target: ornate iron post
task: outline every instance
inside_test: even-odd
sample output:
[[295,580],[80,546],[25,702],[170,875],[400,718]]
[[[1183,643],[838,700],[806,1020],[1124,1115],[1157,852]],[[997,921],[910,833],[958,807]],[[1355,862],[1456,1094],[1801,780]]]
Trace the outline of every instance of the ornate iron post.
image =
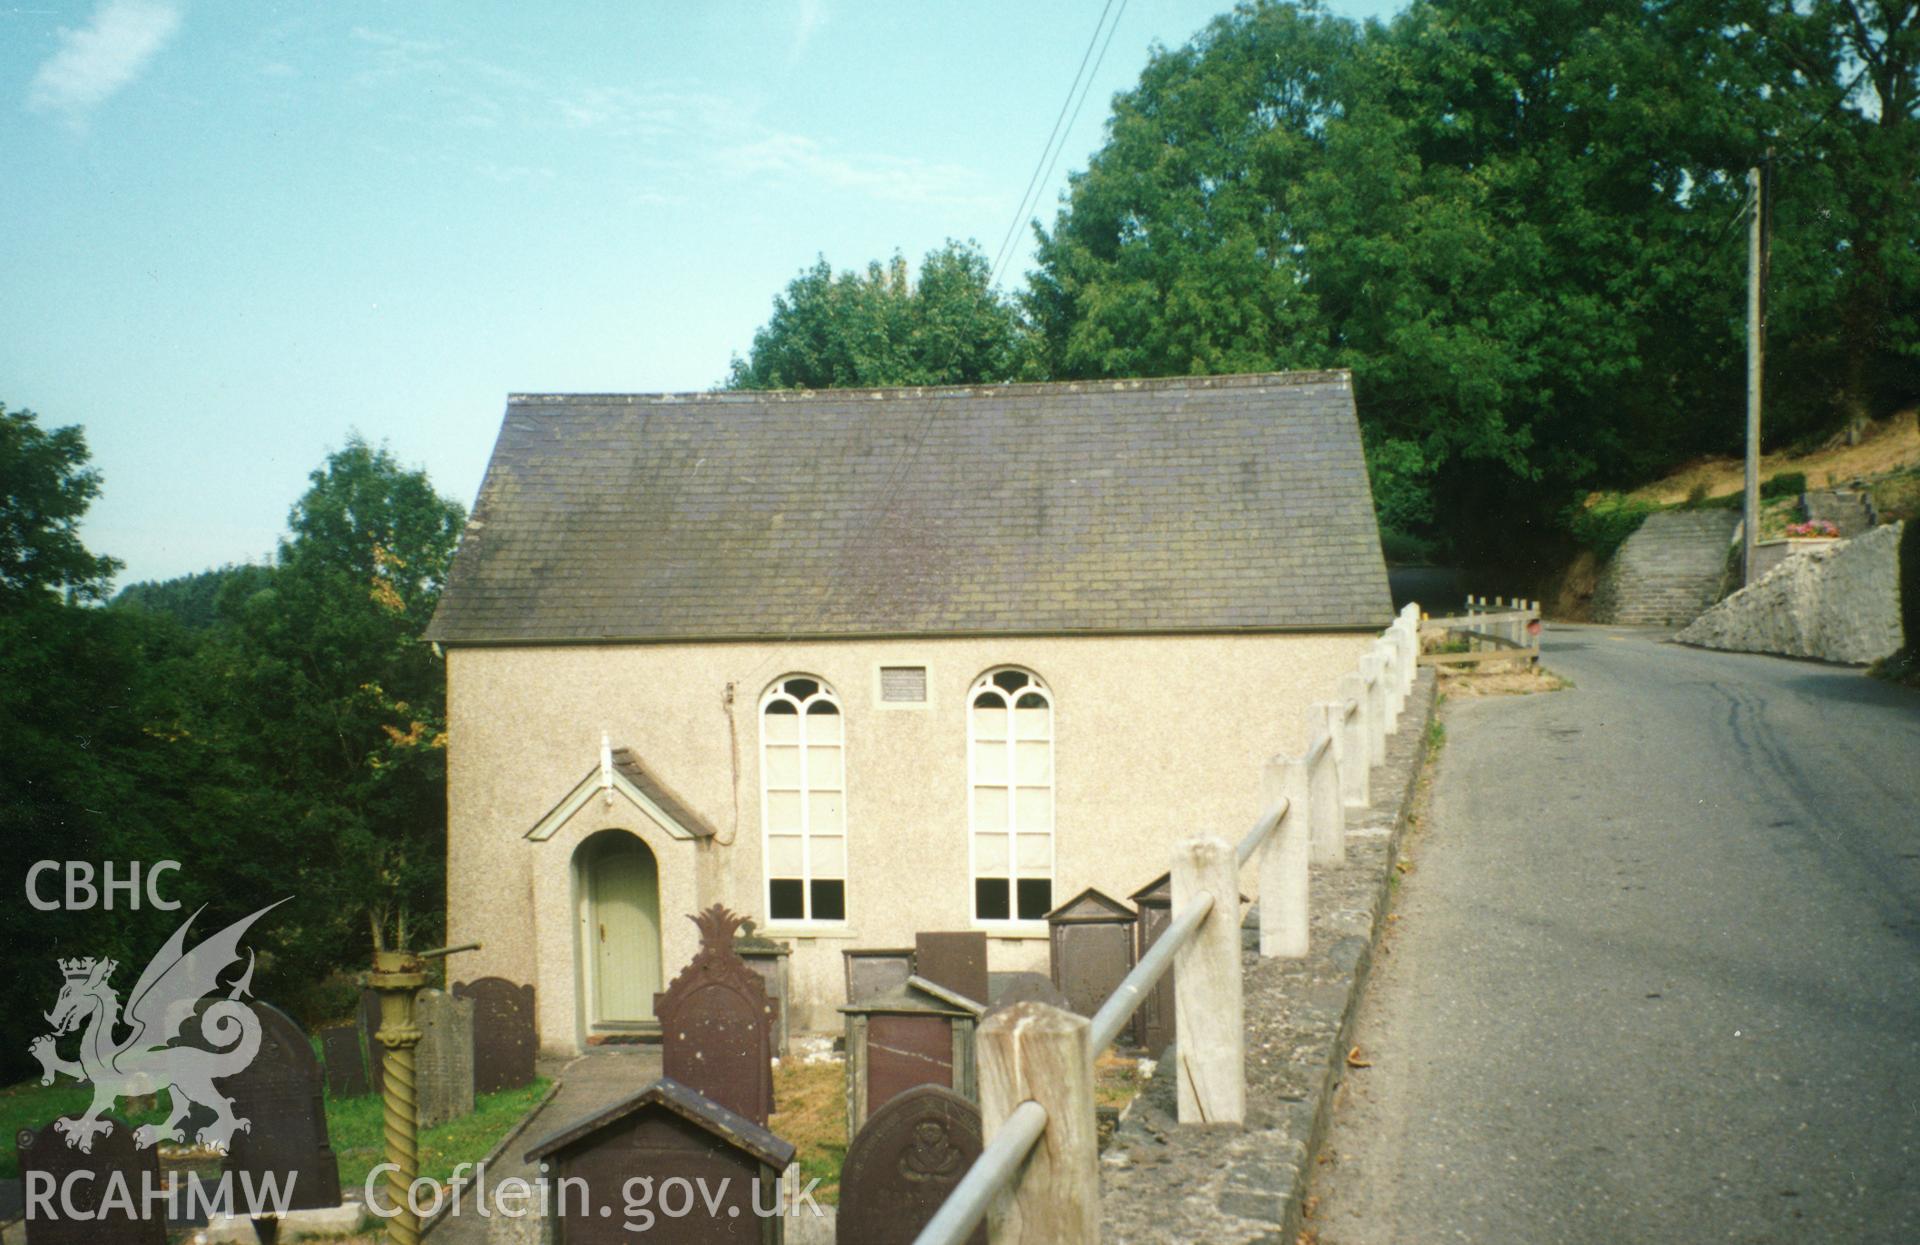
[[376,950],[368,985],[379,994],[381,1023],[376,1036],[384,1048],[382,1089],[386,1162],[393,1165],[386,1178],[394,1214],[386,1220],[386,1239],[393,1245],[419,1245],[421,1222],[408,1201],[409,1188],[418,1176],[418,1124],[414,1052],[423,1034],[414,1021],[415,992],[427,982],[426,961],[460,951],[479,949],[480,943],[421,952],[405,950]]

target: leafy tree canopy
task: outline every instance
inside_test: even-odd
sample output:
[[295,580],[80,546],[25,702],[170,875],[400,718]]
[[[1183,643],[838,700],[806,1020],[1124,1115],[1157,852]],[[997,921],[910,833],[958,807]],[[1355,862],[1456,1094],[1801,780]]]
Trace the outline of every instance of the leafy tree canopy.
[[45,430],[31,410],[10,411],[0,403],[0,607],[64,593],[78,600],[102,599],[120,562],[89,552],[79,538],[78,525],[100,490],[100,474],[89,466],[90,456],[83,431],[74,426]]

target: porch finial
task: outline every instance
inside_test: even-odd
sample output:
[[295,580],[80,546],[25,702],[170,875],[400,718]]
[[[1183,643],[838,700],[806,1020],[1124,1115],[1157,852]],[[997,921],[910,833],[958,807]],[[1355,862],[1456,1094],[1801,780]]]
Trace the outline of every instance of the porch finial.
[[600,769],[601,777],[600,784],[604,802],[607,806],[611,806],[613,798],[613,771],[612,752],[609,734],[603,731],[600,749]]

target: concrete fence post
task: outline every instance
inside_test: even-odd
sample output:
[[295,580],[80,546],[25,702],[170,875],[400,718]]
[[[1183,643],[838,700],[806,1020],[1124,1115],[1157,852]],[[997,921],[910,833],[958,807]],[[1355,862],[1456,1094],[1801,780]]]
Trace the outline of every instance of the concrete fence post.
[[1266,799],[1269,803],[1284,795],[1289,801],[1289,809],[1258,854],[1259,921],[1260,950],[1263,957],[1304,958],[1309,950],[1309,839],[1311,791],[1306,761],[1295,758],[1274,758],[1268,762],[1265,775]]
[[981,1023],[976,1042],[981,1115],[984,1137],[990,1141],[1012,1113],[1027,1100],[1037,1101],[1047,1112],[1045,1131],[1011,1186],[993,1201],[986,1220],[992,1245],[1097,1244],[1101,1235],[1097,1130],[1093,1083],[1093,1053],[1089,1048],[1089,1020],[1040,1002],[1022,1002],[992,1013]]
[[1367,741],[1365,683],[1358,672],[1341,676],[1337,686],[1338,702],[1338,730],[1342,799],[1347,808],[1364,809],[1370,807],[1370,746]]
[[1235,850],[1218,838],[1194,838],[1177,844],[1172,870],[1172,911],[1175,918],[1201,894],[1212,894],[1214,908],[1175,957],[1175,1020],[1177,1052],[1178,1119],[1180,1123],[1243,1123],[1245,1114],[1243,987],[1241,976],[1241,946]]
[[1390,735],[1397,732],[1401,698],[1400,651],[1397,644],[1384,637],[1375,647],[1380,659],[1383,700],[1384,734]]
[[1383,662],[1378,654],[1371,652],[1362,656],[1361,671],[1367,690],[1368,757],[1371,767],[1384,764],[1386,733],[1385,687],[1381,667]]
[[1308,829],[1311,863],[1319,865],[1339,864],[1345,861],[1345,832],[1344,801],[1340,772],[1339,706],[1322,701],[1309,708],[1309,738],[1316,741],[1324,733],[1329,744],[1309,767],[1309,806]]

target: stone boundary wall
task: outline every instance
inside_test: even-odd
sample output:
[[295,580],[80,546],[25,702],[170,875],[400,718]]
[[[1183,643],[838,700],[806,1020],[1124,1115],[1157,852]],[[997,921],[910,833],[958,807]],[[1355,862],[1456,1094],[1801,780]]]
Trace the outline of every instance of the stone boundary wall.
[[1229,1245],[1295,1240],[1302,1226],[1302,1203],[1311,1176],[1312,1158],[1324,1139],[1359,1000],[1385,920],[1393,868],[1415,782],[1422,767],[1436,698],[1433,669],[1421,668],[1395,733],[1388,738],[1386,763],[1372,775],[1373,807],[1349,814],[1346,864],[1313,869],[1310,880],[1311,950],[1304,960],[1260,957],[1257,915],[1250,913],[1243,928],[1247,1109],[1244,1127],[1180,1127],[1177,1122],[1176,1088],[1177,1046],[1168,1046],[1148,1086],[1129,1110],[1101,1159],[1102,1240],[1111,1244],[1190,1241]]
[[1876,528],[1858,537],[1792,556],[1760,579],[1711,608],[1677,636],[1681,642],[1708,648],[1777,654],[1847,664],[1868,664],[1891,655],[1902,646],[1898,550],[1904,522]]
[[1593,600],[1593,620],[1601,623],[1673,626],[1687,625],[1722,595],[1732,540],[1740,520],[1739,512],[1727,508],[1661,511],[1648,516],[1637,531],[1622,544],[1602,570]]

